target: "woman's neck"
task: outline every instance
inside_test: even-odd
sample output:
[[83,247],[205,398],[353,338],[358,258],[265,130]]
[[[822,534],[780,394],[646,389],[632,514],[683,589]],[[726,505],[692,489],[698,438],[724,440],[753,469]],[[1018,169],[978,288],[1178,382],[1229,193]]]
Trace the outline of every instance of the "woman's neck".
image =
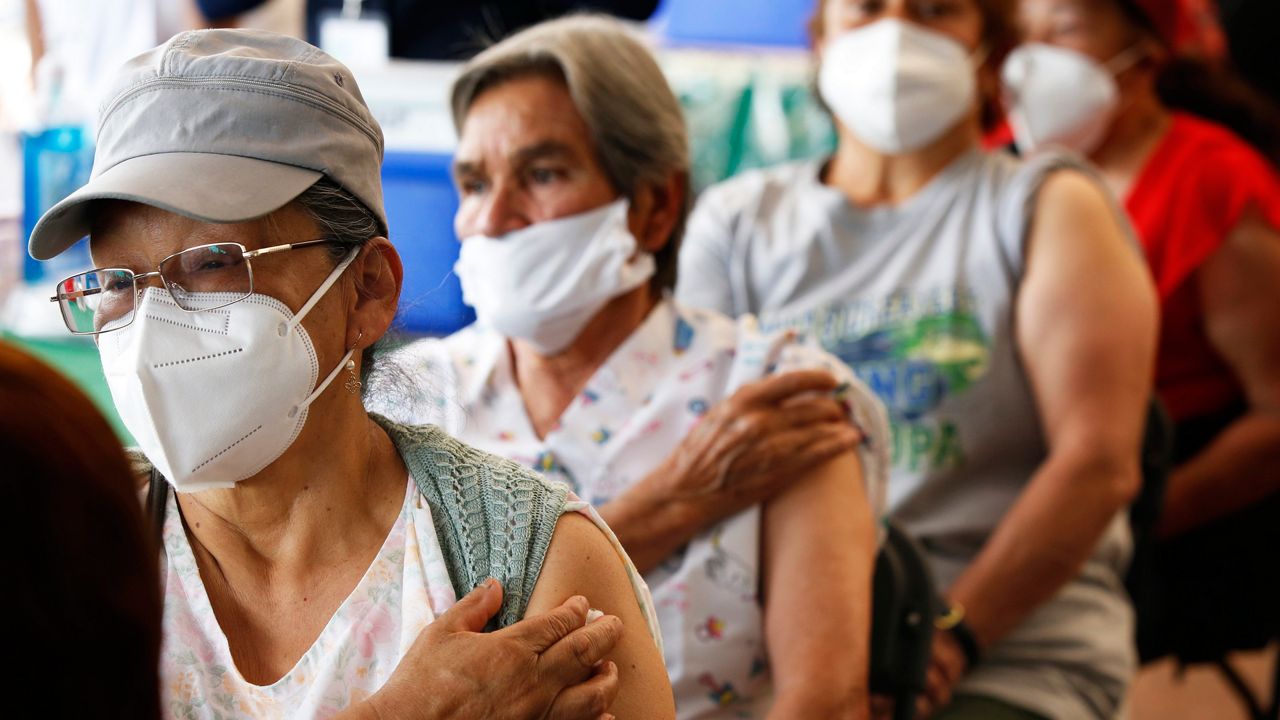
[[1151,155],[1157,148],[1172,124],[1172,115],[1160,101],[1153,87],[1145,87],[1133,91],[1113,122],[1107,136],[1097,150],[1091,154],[1090,159],[1099,169],[1103,177],[1115,196],[1123,202]]
[[841,191],[854,206],[898,205],[912,197],[940,172],[963,154],[977,147],[980,139],[976,114],[946,132],[943,136],[921,149],[900,155],[885,155],[863,144],[843,126],[838,124],[838,146],[824,173],[823,182]]
[[554,428],[562,414],[591,378],[617,348],[638,329],[658,302],[659,295],[646,283],[636,289],[612,299],[592,318],[569,347],[559,354],[550,357],[541,355],[531,346],[519,340],[509,342],[516,383],[521,393],[528,416],[538,437],[543,438]]
[[[351,557],[368,555],[369,546],[380,547],[404,498],[407,470],[386,433],[369,418],[358,398],[340,391],[324,394],[310,409],[304,430],[286,452],[263,471],[229,489],[179,494],[177,499],[198,557],[207,553],[219,568],[249,573],[281,573],[302,579],[310,568],[325,567]],[[227,575],[228,585],[237,587],[237,578]]]

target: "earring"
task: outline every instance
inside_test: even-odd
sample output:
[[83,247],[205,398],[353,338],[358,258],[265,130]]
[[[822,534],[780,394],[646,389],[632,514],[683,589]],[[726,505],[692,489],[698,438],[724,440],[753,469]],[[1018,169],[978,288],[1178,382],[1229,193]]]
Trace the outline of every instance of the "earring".
[[347,391],[352,394],[358,394],[362,388],[363,385],[356,373],[354,360],[348,360],[346,364],[346,369],[349,375],[344,386]]
[[[345,367],[349,376],[344,385],[345,389],[352,394],[358,394],[361,390],[363,386],[356,372],[354,359],[349,359],[346,364]],[[360,339],[363,337],[363,332],[359,332],[355,347],[358,347]]]

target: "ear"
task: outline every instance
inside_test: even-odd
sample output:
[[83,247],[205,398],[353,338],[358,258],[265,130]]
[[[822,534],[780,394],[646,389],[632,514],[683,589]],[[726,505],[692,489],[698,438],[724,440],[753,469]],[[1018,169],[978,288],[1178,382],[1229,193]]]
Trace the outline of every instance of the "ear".
[[357,347],[357,353],[380,339],[390,327],[396,313],[403,281],[403,267],[397,251],[387,238],[377,237],[367,242],[348,271],[353,273],[356,290],[349,311],[347,330],[346,347]]
[[631,201],[628,220],[629,226],[641,249],[651,253],[659,252],[667,243],[674,229],[682,219],[689,190],[688,174],[683,172],[671,172],[664,182],[640,185]]

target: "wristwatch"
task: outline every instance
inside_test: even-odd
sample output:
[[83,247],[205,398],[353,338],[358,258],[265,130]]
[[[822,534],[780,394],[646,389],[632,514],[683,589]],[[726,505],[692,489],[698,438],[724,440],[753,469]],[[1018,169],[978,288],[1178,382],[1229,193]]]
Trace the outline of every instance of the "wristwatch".
[[964,622],[965,612],[963,605],[956,603],[952,603],[936,618],[934,623],[937,630],[951,633],[959,645],[966,658],[967,669],[972,669],[981,661],[981,650],[976,637],[969,626]]

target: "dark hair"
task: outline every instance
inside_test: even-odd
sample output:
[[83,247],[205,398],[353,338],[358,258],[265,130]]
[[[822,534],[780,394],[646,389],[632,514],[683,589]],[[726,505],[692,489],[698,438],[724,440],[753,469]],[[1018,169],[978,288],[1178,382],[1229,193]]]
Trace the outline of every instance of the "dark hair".
[[1156,90],[1161,102],[1170,108],[1187,112],[1227,127],[1269,159],[1275,166],[1280,167],[1280,106],[1247,82],[1226,64],[1178,54],[1152,17],[1134,0],[1114,0],[1116,7],[1135,30],[1145,33],[1169,49],[1170,59],[1157,69]]
[[3,645],[14,662],[7,682],[39,701],[40,714],[51,717],[160,718],[158,666],[162,608],[156,547],[145,530],[137,484],[120,443],[106,420],[73,384],[29,354],[0,341],[0,448],[7,470],[0,479],[0,505],[9,512],[0,529],[0,570],[7,583],[1,601],[4,617]]
[[[986,53],[984,64],[993,68],[999,68],[1005,57],[1018,44],[1020,35],[1014,19],[1014,7],[1017,0],[976,0],[983,23],[982,38]],[[984,129],[989,130],[997,126],[1004,116],[998,92],[989,97],[982,97],[981,122]],[[814,12],[809,21],[807,27],[811,42],[816,43],[823,35],[823,12],[829,0],[817,0]],[[814,83],[812,90],[820,105],[827,110]]]

